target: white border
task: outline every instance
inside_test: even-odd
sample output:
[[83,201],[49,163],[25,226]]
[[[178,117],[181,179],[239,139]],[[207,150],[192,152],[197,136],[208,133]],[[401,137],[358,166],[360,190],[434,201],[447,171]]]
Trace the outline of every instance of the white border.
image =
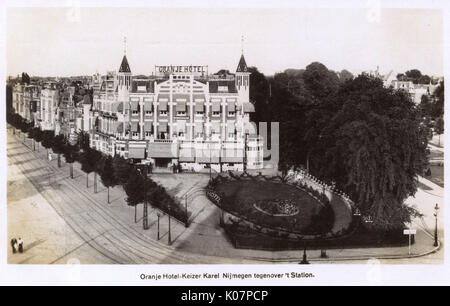
[[[390,7],[403,8],[443,8],[444,44],[444,75],[446,79],[450,74],[449,56],[450,52],[449,39],[450,3],[445,1],[379,1],[375,0],[361,1],[283,1],[270,0],[254,1],[233,0],[225,1],[162,1],[109,1],[103,0],[69,1],[43,0],[23,1],[5,1],[0,7],[0,72],[1,110],[0,123],[2,127],[0,134],[1,141],[0,152],[3,167],[1,167],[1,188],[0,225],[1,229],[0,242],[0,284],[15,285],[28,285],[32,284],[53,285],[209,285],[359,285],[427,285],[450,284],[449,254],[445,251],[445,265],[379,265],[375,264],[347,265],[338,264],[301,266],[297,265],[131,265],[83,265],[71,266],[59,265],[55,266],[43,265],[6,265],[6,258],[6,171],[5,102],[6,60],[5,49],[6,25],[6,7],[45,6],[69,6],[98,7],[102,6],[115,7],[127,6],[148,7],[208,7],[257,8],[330,7],[354,7],[365,8],[375,5],[386,8]],[[312,272],[317,277],[310,279],[251,281],[223,280],[214,281],[202,279],[198,280],[159,281],[139,280],[140,273],[212,273],[216,272],[251,273],[283,273],[292,272]],[[445,121],[449,122],[449,108],[446,102],[445,109]],[[448,186],[448,170],[445,166],[445,185]],[[450,212],[445,208],[445,220],[449,219]],[[449,88],[448,84],[444,95],[449,99]],[[445,142],[450,143],[449,135],[445,132]],[[446,234],[444,245],[448,244],[449,239]],[[445,149],[445,164],[449,157]],[[448,190],[445,189],[445,200],[448,196]]]

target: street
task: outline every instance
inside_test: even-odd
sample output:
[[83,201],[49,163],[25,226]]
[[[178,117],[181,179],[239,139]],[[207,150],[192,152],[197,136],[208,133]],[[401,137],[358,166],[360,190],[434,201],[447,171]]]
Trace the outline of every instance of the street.
[[[173,242],[168,246],[168,225],[166,216],[160,218],[160,241],[157,240],[157,217],[155,209],[149,209],[149,231],[142,230],[142,206],[138,210],[138,223],[134,223],[134,208],[125,205],[124,193],[119,186],[111,189],[111,204],[106,204],[106,190],[98,180],[99,192],[93,193],[93,174],[89,175],[89,188],[86,188],[86,178],[78,164],[74,164],[75,179],[69,179],[68,165],[62,160],[62,167],[57,169],[56,158],[51,161],[45,160],[46,150],[41,147],[39,152],[32,150],[31,140],[27,139],[25,145],[15,136],[8,132],[8,207],[8,240],[20,237],[25,240],[25,253],[13,255],[8,245],[8,263],[49,264],[64,264],[75,260],[85,264],[129,264],[170,263],[174,264],[197,263],[297,263],[303,254],[299,251],[281,251],[277,252],[235,249],[227,239],[218,223],[219,210],[204,195],[201,189],[207,182],[209,175],[189,174],[153,174],[153,179],[164,186],[171,194],[182,199],[188,194],[188,208],[191,213],[192,224],[186,229],[183,224],[172,221],[171,231]],[[320,259],[320,250],[308,251],[308,257],[312,263],[360,263],[374,257],[380,257],[382,263],[443,263],[443,249],[424,257],[408,258],[408,247],[387,248],[342,249],[328,250],[328,260]],[[427,190],[419,189],[415,197],[408,198],[407,203],[416,206],[424,215],[423,219],[414,220],[412,227],[417,228],[418,232],[412,251],[413,256],[433,251],[434,204],[438,203],[440,207],[439,216],[443,216],[443,188],[421,177],[420,181]],[[439,218],[439,229],[443,228],[443,218]],[[441,229],[440,237],[443,242]]]

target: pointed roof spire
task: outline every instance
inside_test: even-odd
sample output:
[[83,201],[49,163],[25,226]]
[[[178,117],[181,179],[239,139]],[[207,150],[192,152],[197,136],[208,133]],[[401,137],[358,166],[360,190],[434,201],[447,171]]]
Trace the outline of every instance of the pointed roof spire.
[[129,65],[128,62],[126,55],[126,37],[124,37],[124,54],[121,65],[120,64],[119,72],[122,72],[131,73],[131,70]]
[[248,71],[246,61],[245,61],[243,49],[244,49],[244,37],[242,34],[241,39],[241,57],[239,63],[237,67],[236,72],[246,72]]
[[237,67],[236,72],[248,72],[248,70],[246,62],[243,53],[240,58],[239,63]]

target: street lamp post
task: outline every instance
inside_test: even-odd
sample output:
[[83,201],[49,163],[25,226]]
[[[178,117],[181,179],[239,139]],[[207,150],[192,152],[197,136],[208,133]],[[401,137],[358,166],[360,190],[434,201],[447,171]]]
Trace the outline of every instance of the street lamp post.
[[[149,226],[148,225],[148,208],[146,194],[146,188],[147,174],[147,170],[148,168],[146,164],[142,164],[144,165],[138,165],[138,169],[141,171],[142,171],[144,178],[144,184],[143,188],[144,194],[143,213],[143,228],[144,230],[148,230]],[[140,169],[143,168],[142,170]]]
[[303,257],[302,262],[301,260],[300,264],[309,264],[308,259],[307,261],[306,249],[306,245],[304,248]]
[[434,245],[436,248],[439,244],[438,243],[438,229],[437,231],[438,223],[438,213],[439,207],[437,203],[436,204],[434,208],[435,212],[434,211],[435,223],[435,228],[434,241]]

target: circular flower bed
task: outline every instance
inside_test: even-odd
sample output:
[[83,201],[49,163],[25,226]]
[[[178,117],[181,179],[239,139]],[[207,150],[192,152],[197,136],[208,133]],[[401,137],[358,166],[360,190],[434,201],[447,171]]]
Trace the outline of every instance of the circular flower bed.
[[[296,186],[277,181],[269,181],[265,179],[257,180],[253,178],[235,179],[218,178],[207,187],[214,191],[208,197],[226,212],[230,213],[234,216],[251,223],[259,227],[306,235],[315,234],[328,233],[333,223],[332,219],[322,220],[323,211],[328,209],[329,203],[322,203],[320,199],[312,195],[308,191]],[[215,192],[219,197],[219,200],[212,197]],[[317,229],[318,223],[324,225]],[[230,220],[223,220],[227,222]]]
[[278,199],[271,200],[260,200],[254,203],[254,207],[264,213],[274,216],[293,216],[299,213],[300,211],[293,200],[289,199]]

